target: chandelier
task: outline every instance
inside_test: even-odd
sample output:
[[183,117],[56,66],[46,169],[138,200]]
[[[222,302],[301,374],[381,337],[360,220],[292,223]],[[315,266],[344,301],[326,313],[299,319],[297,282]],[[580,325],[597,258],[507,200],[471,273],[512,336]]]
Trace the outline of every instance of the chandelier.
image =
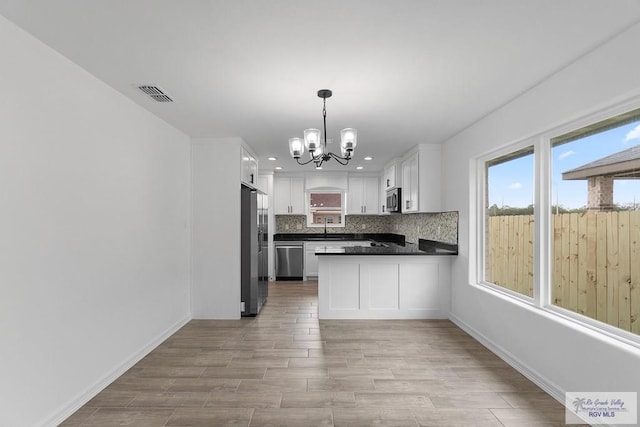
[[[304,130],[304,139],[297,137],[289,139],[289,148],[291,156],[301,165],[306,165],[313,161],[318,169],[322,164],[332,158],[342,165],[347,165],[352,156],[357,143],[357,130],[352,128],[346,128],[341,131],[340,155],[327,151],[327,144],[326,119],[326,99],[332,96],[332,91],[328,89],[322,89],[317,92],[317,96],[323,99],[323,107],[324,143],[321,142],[321,134],[320,130],[311,128]],[[310,159],[304,162],[299,161],[306,147],[310,155]]]

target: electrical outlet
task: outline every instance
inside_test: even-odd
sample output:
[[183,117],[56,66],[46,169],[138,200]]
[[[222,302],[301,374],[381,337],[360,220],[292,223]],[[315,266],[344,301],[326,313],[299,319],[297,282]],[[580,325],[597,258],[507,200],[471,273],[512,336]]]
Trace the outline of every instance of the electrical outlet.
[[362,224],[362,229],[366,229],[366,224]]
[[289,230],[289,224],[285,224],[285,230]]
[[395,230],[398,231],[399,229],[399,225],[397,224],[395,224]]
[[241,312],[244,312],[245,310],[245,303],[243,300],[240,305],[241,307]]
[[297,224],[296,227],[297,230],[301,230],[302,229],[302,225],[301,224]]

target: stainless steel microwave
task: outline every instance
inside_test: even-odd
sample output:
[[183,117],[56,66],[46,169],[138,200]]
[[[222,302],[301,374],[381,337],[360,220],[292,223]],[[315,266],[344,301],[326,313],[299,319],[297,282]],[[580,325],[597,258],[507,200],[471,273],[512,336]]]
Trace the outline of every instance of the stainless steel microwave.
[[401,213],[401,188],[397,188],[386,191],[386,206],[387,212],[397,213]]

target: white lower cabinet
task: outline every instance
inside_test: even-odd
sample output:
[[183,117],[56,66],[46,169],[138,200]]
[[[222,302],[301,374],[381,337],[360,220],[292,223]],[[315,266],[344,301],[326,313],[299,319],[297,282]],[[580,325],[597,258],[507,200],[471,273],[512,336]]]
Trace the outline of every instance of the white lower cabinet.
[[305,250],[304,257],[304,280],[307,280],[307,278],[316,278],[318,275],[318,258],[315,252],[316,247],[319,246],[317,243],[313,243],[305,242],[304,245]]
[[450,302],[449,290],[450,258],[443,256],[382,256],[320,255],[318,259],[319,272],[318,287],[319,300],[318,305],[320,319],[437,319],[448,318]]
[[307,278],[314,279],[318,277],[318,257],[316,254],[316,248],[329,248],[338,250],[341,248],[357,245],[361,245],[366,243],[355,241],[316,241],[312,242],[304,242],[304,275],[303,279],[307,281]]

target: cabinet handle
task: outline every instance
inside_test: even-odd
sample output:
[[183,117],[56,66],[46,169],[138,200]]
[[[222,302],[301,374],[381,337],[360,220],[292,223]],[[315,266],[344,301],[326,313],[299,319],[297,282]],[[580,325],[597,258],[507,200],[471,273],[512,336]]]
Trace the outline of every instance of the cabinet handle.
[[381,212],[383,212],[384,214],[385,210],[385,205],[381,205]]
[[254,182],[254,175],[252,172],[250,175],[250,183],[253,184]]
[[366,213],[366,206],[362,207],[364,208],[364,213]]
[[406,200],[406,209],[409,209],[410,207],[410,200]]
[[390,185],[390,179],[386,179],[386,187],[389,187]]

